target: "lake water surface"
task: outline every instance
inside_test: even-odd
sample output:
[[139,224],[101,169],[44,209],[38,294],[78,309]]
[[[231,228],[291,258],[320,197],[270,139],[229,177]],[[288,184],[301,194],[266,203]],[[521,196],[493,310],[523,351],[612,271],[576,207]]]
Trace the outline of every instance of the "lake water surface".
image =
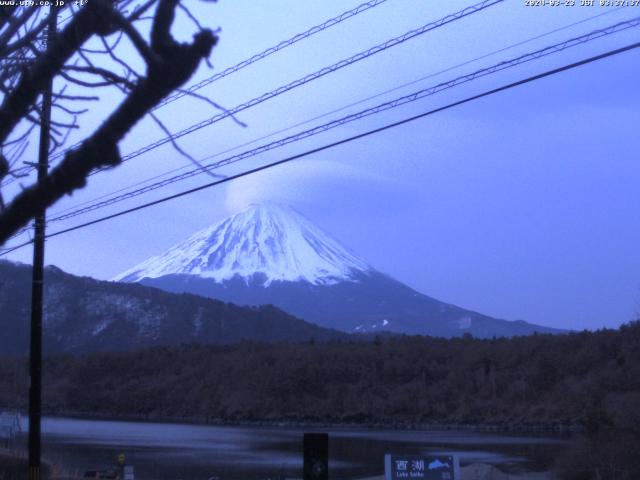
[[[302,462],[302,437],[304,432],[322,431],[330,433],[330,479],[346,479],[383,474],[385,453],[420,454],[443,453],[459,455],[461,465],[477,462],[491,463],[510,471],[532,471],[549,469],[556,453],[563,443],[558,437],[542,436],[521,436],[493,433],[480,433],[465,431],[408,431],[346,428],[234,427],[166,423],[153,423],[55,418],[44,418],[42,423],[43,441],[43,455],[46,461],[64,466],[66,470],[83,472],[89,469],[114,467],[118,453],[125,453],[127,462],[135,466],[136,480],[206,480],[215,475],[222,480],[248,479],[261,479],[283,475],[301,478]],[[29,423],[23,418],[23,427]]]

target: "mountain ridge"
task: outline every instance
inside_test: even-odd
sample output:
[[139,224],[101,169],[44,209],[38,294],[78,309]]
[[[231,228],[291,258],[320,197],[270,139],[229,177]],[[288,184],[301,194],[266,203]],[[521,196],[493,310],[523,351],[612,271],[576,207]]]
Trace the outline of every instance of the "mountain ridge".
[[[46,354],[67,353],[75,354],[98,351],[124,351],[162,345],[179,345],[183,343],[230,344],[245,341],[270,342],[291,342],[345,340],[350,336],[323,328],[294,317],[273,306],[243,307],[191,294],[176,294],[139,284],[116,283],[71,275],[54,266],[47,266],[45,270],[44,313],[44,349]],[[7,355],[22,355],[28,352],[29,344],[28,336],[29,326],[31,266],[0,261],[0,312],[2,312],[3,334],[0,338],[0,353]]]
[[506,337],[539,333],[566,333],[562,330],[531,324],[522,320],[510,321],[497,319],[431,298],[382,273],[373,272],[354,282],[345,282],[324,286],[311,285],[304,282],[272,282],[268,288],[261,287],[259,280],[252,283],[240,278],[220,283],[190,275],[168,275],[155,279],[142,279],[139,283],[175,293],[187,292],[244,305],[258,305],[270,303],[298,317],[321,326],[346,332],[363,333],[389,332],[402,334],[452,337],[470,334],[479,338]]
[[270,203],[251,207],[195,234],[185,241],[115,277],[122,281],[136,282],[176,293],[189,292],[242,305],[273,304],[293,315],[323,327],[349,332],[389,332],[452,337],[467,333],[481,337],[524,335],[534,333],[561,333],[561,330],[530,324],[526,322],[497,319],[432,298],[375,269],[349,251],[307,219],[291,208]]

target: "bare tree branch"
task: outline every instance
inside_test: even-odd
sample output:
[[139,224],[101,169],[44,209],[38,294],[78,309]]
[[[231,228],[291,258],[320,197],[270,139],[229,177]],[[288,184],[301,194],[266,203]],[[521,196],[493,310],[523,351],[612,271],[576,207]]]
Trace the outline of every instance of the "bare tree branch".
[[[47,25],[49,21],[48,15],[46,18],[42,19],[38,25],[30,29],[29,30],[26,35],[22,37],[17,41],[1,49],[0,50],[0,55],[8,55],[22,48],[26,47],[37,38],[38,35],[44,30]],[[2,40],[0,40],[0,45],[2,45]]]
[[[218,39],[211,30],[202,30],[195,35],[192,43],[177,43],[169,32],[174,19],[178,0],[159,0],[152,27],[150,48],[153,54],[145,58],[147,65],[146,75],[139,78],[124,100],[94,133],[83,141],[76,149],[67,152],[62,161],[41,181],[25,189],[12,200],[0,214],[0,245],[4,243],[10,236],[28,223],[38,211],[51,205],[63,196],[83,187],[90,172],[96,169],[117,166],[121,161],[118,144],[134,125],[156,106],[163,98],[186,82],[193,74],[203,59],[207,58]],[[65,63],[93,33],[102,34],[111,32],[114,24],[118,25],[118,17],[103,0],[92,0],[76,14],[70,25],[64,30],[52,48],[42,55],[23,77],[17,87],[5,100],[0,108],[0,142],[4,140],[20,119],[26,116],[43,84],[40,78],[35,78],[35,72],[50,78],[61,71]],[[98,13],[102,13],[107,19],[99,19]]]
[[10,25],[0,37],[0,55],[5,55],[7,46],[13,37],[17,34],[19,30],[38,9],[37,5],[33,5],[23,10],[21,15],[16,18],[9,17],[9,21]]
[[165,133],[170,139],[170,141],[175,150],[177,151],[195,165],[199,169],[204,173],[214,178],[223,178],[223,176],[214,173],[208,169],[192,156],[187,152],[182,149],[174,138],[172,133],[152,111],[150,114],[151,117],[156,123]]
[[30,68],[26,70],[15,89],[5,97],[0,109],[0,143],[4,142],[9,134],[26,114],[43,88],[60,70],[64,64],[93,34],[102,32],[111,25],[110,21],[112,8],[108,0],[92,0],[77,13],[69,24],[57,37],[55,42]]
[[104,79],[107,86],[112,86],[118,84],[120,84],[129,89],[133,89],[134,84],[127,79],[109,70],[94,66],[79,66],[69,65],[64,67],[62,71],[69,70],[89,74],[97,75]]

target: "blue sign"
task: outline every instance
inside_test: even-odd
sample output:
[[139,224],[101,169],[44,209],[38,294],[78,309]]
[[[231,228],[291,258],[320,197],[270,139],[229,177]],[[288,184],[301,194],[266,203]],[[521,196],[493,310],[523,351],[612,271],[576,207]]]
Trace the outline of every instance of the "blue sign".
[[407,455],[385,455],[385,480],[460,480],[459,465],[457,457],[450,455],[422,456]]

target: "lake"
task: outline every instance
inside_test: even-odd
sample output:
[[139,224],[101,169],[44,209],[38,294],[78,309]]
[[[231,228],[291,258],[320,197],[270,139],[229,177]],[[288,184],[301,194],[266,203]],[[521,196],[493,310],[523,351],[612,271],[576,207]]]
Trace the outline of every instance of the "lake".
[[[458,454],[462,466],[477,462],[490,463],[512,472],[547,470],[551,467],[555,453],[564,443],[559,437],[458,431],[406,431],[356,428],[236,427],[186,424],[91,420],[47,417],[42,420],[43,456],[46,461],[60,465],[70,472],[115,466],[118,454],[125,453],[127,463],[135,466],[136,480],[206,480],[215,475],[222,480],[261,479],[283,475],[300,478],[302,467],[302,436],[304,432],[322,431],[330,433],[330,479],[346,479],[383,474],[385,453],[412,454]],[[20,443],[26,444],[26,434],[21,434]],[[28,421],[23,418],[23,429]]]

